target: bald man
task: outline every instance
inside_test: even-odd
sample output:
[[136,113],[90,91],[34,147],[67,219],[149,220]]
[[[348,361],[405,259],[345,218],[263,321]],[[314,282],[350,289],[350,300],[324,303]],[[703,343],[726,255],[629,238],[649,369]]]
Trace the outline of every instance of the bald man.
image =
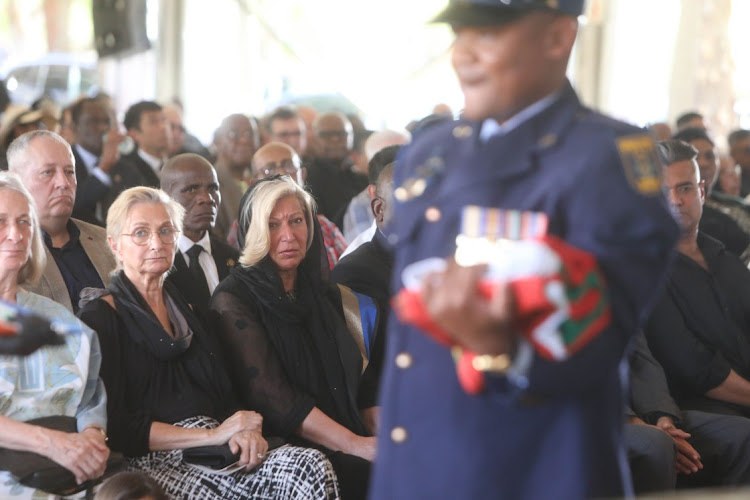
[[216,172],[211,164],[199,155],[191,153],[176,155],[166,163],[160,174],[161,188],[184,207],[183,231],[177,242],[178,250],[172,271],[167,278],[172,281],[200,314],[205,315],[208,310],[211,294],[220,281],[227,276],[238,260],[239,252],[209,233],[215,225],[221,201],[220,187]]
[[[286,144],[279,142],[272,142],[260,148],[253,157],[252,166],[253,175],[256,180],[278,174],[291,176],[303,187],[306,175],[305,169],[301,167],[301,160],[293,148]],[[347,243],[337,226],[320,213],[316,215],[321,228],[330,268],[332,269],[346,249]]]
[[367,177],[355,171],[350,156],[353,146],[353,129],[350,121],[345,115],[335,112],[320,114],[313,123],[314,140],[317,156],[309,163],[307,180],[310,190],[318,204],[319,212],[327,217],[339,227],[343,226],[343,217],[347,207],[352,198],[368,185]]

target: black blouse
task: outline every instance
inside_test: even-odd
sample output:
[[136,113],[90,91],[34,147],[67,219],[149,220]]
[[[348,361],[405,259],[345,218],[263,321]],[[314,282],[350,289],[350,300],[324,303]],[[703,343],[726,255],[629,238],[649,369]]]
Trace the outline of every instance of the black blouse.
[[[262,414],[270,431],[300,443],[293,434],[314,407],[356,434],[367,435],[359,416],[357,404],[362,362],[356,345],[346,329],[343,314],[335,311],[341,309],[340,296],[336,305],[335,287],[327,288],[331,296],[320,290],[315,299],[305,305],[290,303],[291,299],[285,296],[279,285],[274,296],[259,297],[260,290],[249,286],[247,276],[241,277],[240,273],[249,273],[246,269],[236,268],[216,289],[211,301],[212,320],[224,351],[228,369],[242,404]],[[300,317],[284,314],[285,307],[295,311]],[[304,300],[297,296],[296,301]]]
[[[101,343],[102,361],[100,375],[106,387],[108,403],[108,432],[111,447],[129,456],[140,456],[149,452],[148,444],[151,424],[155,422],[174,423],[187,418],[202,415],[222,421],[238,409],[230,387],[222,362],[196,317],[188,311],[182,311],[193,333],[181,342],[175,341],[162,329],[151,328],[146,332],[129,332],[121,315],[102,299],[96,299],[84,306],[79,314],[80,319],[97,332]],[[173,344],[178,353],[167,357],[158,354],[135,339],[144,334],[159,345]],[[186,306],[176,299],[177,305]]]

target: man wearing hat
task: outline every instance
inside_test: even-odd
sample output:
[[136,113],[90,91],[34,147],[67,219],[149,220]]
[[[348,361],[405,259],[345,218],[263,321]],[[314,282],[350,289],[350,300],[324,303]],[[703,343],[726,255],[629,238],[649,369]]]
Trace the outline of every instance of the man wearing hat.
[[7,165],[6,152],[11,142],[22,134],[32,130],[45,129],[43,121],[43,112],[36,110],[32,110],[24,106],[16,105],[9,105],[3,114],[0,123],[0,170],[7,170]]
[[455,35],[452,59],[466,102],[460,121],[438,124],[423,132],[399,158],[394,179],[396,203],[389,241],[395,244],[394,305],[385,362],[378,450],[370,498],[451,498],[574,499],[623,495],[632,492],[622,442],[622,358],[665,274],[678,231],[660,190],[660,165],[647,132],[583,108],[565,74],[584,0],[452,0],[435,20],[452,24]]

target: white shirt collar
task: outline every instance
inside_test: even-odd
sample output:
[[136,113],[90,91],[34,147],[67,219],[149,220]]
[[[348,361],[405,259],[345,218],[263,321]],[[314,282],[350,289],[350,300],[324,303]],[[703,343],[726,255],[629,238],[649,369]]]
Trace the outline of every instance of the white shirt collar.
[[85,167],[90,174],[97,165],[99,158],[94,154],[90,152],[81,146],[77,144],[74,145],[79,156],[83,161]]
[[493,137],[507,134],[528,120],[544,111],[559,97],[562,91],[558,90],[525,108],[501,124],[494,119],[483,120],[479,136],[481,142],[486,142]]
[[194,242],[183,234],[180,234],[178,241],[178,247],[181,252],[185,255],[187,255],[187,251],[194,245],[201,245],[210,257],[212,255],[211,250],[210,240],[208,231],[206,231],[203,238],[197,242]]
[[162,159],[152,155],[139,148],[137,151],[137,153],[141,159],[142,159],[158,174],[160,170],[163,163]]

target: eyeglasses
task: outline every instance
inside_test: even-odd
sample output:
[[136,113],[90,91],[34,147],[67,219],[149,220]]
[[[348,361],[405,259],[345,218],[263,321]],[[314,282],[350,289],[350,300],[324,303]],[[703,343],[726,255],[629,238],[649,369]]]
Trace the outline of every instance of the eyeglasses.
[[[121,235],[130,236],[134,244],[141,246],[148,244],[151,238],[154,233],[148,228],[140,228],[131,233],[121,233]],[[178,237],[178,231],[172,227],[163,227],[156,232],[161,242],[167,245],[174,244]]]
[[250,140],[254,140],[254,136],[253,131],[249,130],[242,132],[238,132],[233,130],[227,131],[227,138],[232,141],[238,140],[242,138]]
[[260,172],[263,178],[268,177],[275,174],[280,174],[295,175],[300,168],[293,162],[289,160],[286,160],[279,163],[270,163],[265,166]]

